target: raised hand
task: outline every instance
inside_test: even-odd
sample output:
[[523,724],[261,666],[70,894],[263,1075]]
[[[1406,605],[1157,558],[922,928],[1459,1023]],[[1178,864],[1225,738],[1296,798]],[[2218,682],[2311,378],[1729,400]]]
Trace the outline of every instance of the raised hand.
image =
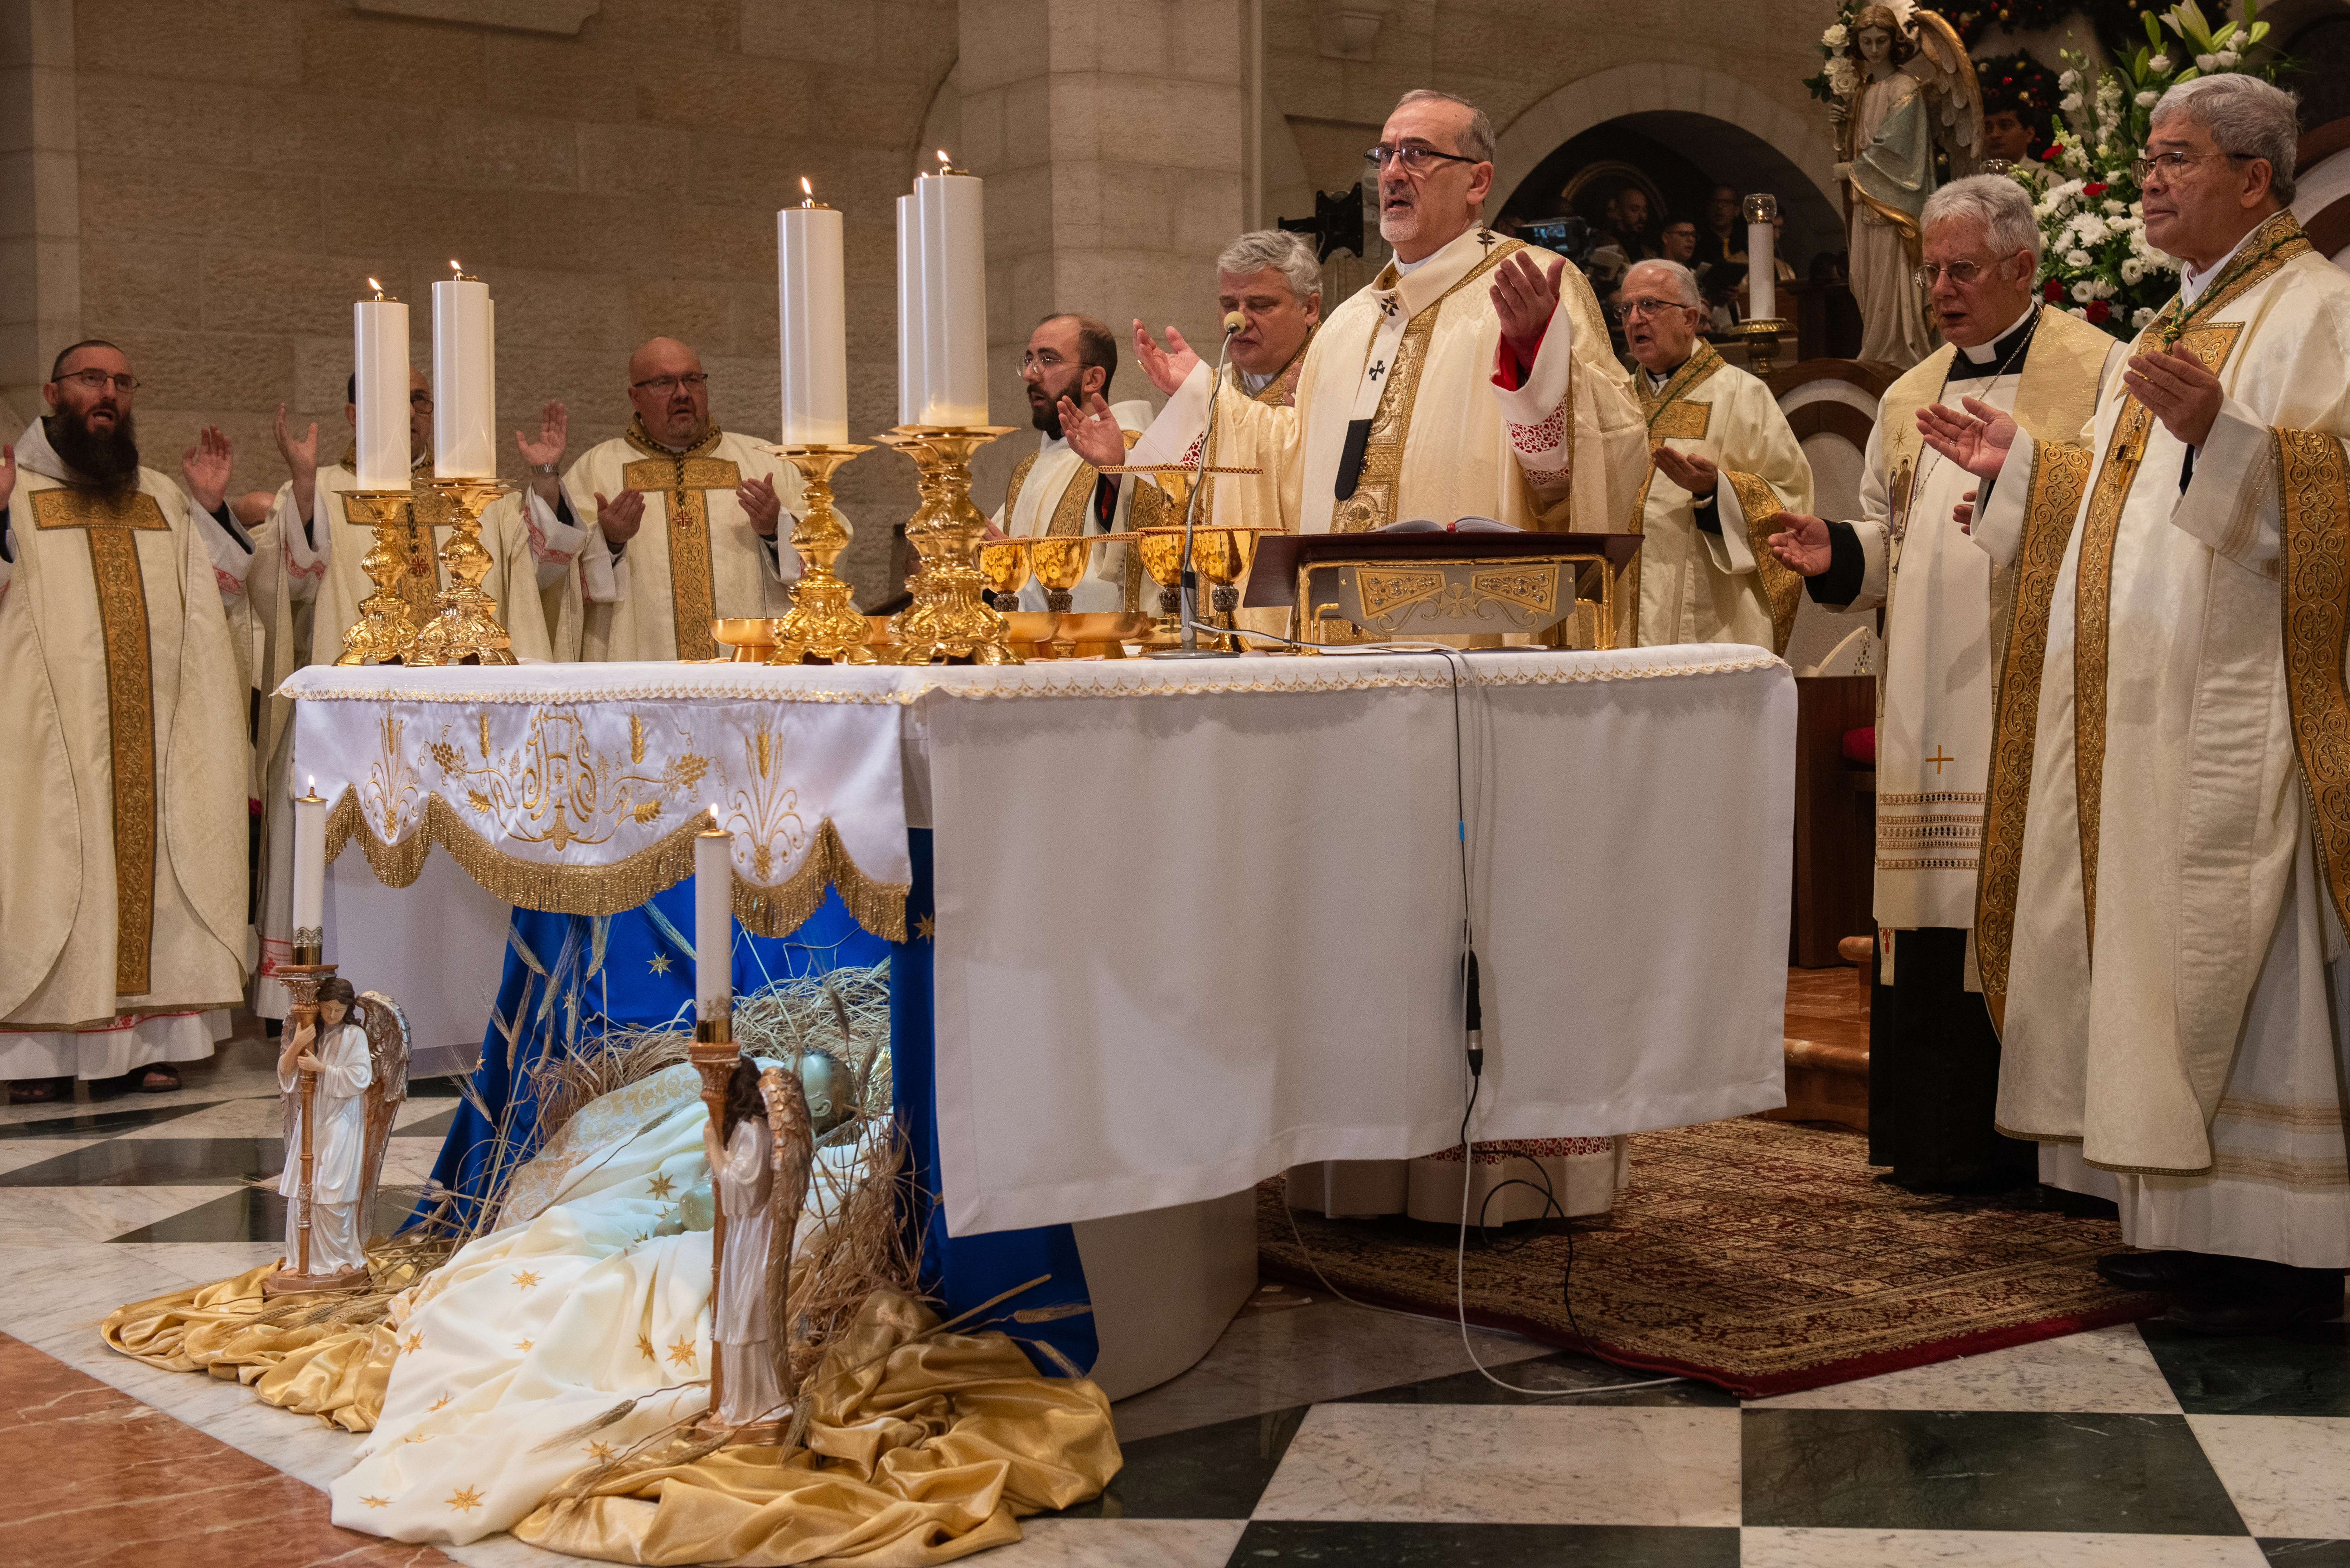
[[183,477],[193,498],[206,513],[216,513],[224,503],[233,467],[233,444],[216,426],[201,427],[197,443],[183,453],[182,462]]
[[781,511],[780,501],[772,480],[764,477],[754,477],[745,481],[735,493],[736,500],[745,512],[755,532],[764,537],[774,537],[777,531]]
[[1784,531],[1769,535],[1767,544],[1775,558],[1791,570],[1805,577],[1817,576],[1828,569],[1833,558],[1830,532],[1825,521],[1819,517],[1783,511],[1777,519],[1786,525]]
[[1057,410],[1062,432],[1074,452],[1097,468],[1117,466],[1125,462],[1127,452],[1123,434],[1102,396],[1097,392],[1090,397],[1090,409],[1081,413],[1075,402],[1066,396],[1059,400]]
[[2167,354],[2141,354],[2131,358],[2124,369],[2124,386],[2159,419],[2168,431],[2189,446],[2199,449],[2208,440],[2225,396],[2219,379],[2183,346],[2174,345]]
[[1566,264],[1565,257],[1555,257],[1546,269],[1533,260],[1531,252],[1522,251],[1503,259],[1495,268],[1489,295],[1501,323],[1503,337],[1521,364],[1530,367],[1559,300],[1561,281]]
[[1716,464],[1700,455],[1681,452],[1669,446],[1659,446],[1653,454],[1654,466],[1673,483],[1697,497],[1712,493],[1718,487],[1721,473]]
[[624,489],[609,499],[597,493],[597,523],[608,545],[622,545],[636,535],[641,525],[645,510],[644,493],[631,489]]
[[305,436],[297,441],[291,436],[286,417],[286,406],[282,400],[272,429],[276,443],[289,471],[293,484],[293,494],[298,515],[306,520],[312,516],[315,496],[318,425],[313,421]]
[[1961,399],[1963,412],[1938,403],[1920,410],[1917,418],[1921,436],[1936,452],[1981,479],[1996,480],[2019,429],[2011,416],[1986,403],[1970,397]]
[[1137,355],[1146,376],[1163,394],[1173,395],[1201,360],[1173,326],[1167,327],[1168,348],[1162,349],[1138,317],[1133,323]]
[[534,469],[560,462],[567,445],[567,415],[566,407],[561,401],[549,401],[544,407],[538,439],[531,441],[522,431],[515,431],[515,440],[523,461]]

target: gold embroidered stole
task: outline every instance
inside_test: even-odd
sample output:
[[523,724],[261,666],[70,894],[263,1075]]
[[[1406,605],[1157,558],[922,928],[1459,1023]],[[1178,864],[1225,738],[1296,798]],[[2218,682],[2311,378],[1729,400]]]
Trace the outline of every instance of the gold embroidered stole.
[[2350,929],[2350,694],[2344,683],[2345,642],[2350,642],[2350,469],[2339,438],[2322,431],[2272,430],[2278,462],[2283,638],[2289,704],[2295,747],[2312,808],[2312,828],[2319,870],[2337,917]]
[[[1504,239],[1496,244],[1458,281],[1409,320],[1397,345],[1393,363],[1372,421],[1353,494],[1336,504],[1328,531],[1335,533],[1370,531],[1394,521],[1403,455],[1419,379],[1440,313],[1448,300],[1484,276],[1507,255],[1526,248],[1522,241]],[[1365,349],[1366,363],[1378,338],[1376,331]]]
[[723,433],[714,422],[701,441],[683,452],[673,452],[653,441],[638,419],[624,435],[629,444],[648,456],[622,465],[623,484],[633,490],[666,492],[670,573],[677,659],[709,659],[717,654],[712,624],[715,612],[706,490],[733,490],[742,483],[737,463],[710,456]]
[[[2107,662],[2113,556],[2122,515],[2151,434],[2155,416],[2133,395],[2126,393],[2085,517],[2076,586],[2075,700],[2075,782],[2086,944],[2094,957],[2097,863],[2101,835],[2101,796],[2107,721]],[[2158,334],[2165,346],[2182,345],[2214,374],[2222,368],[2245,328],[2243,324],[2194,325],[2198,319],[2215,314],[2273,274],[2293,256],[2312,249],[2290,213],[2281,213],[2267,220],[2189,309],[2176,297],[2133,347],[2141,349]]]
[[157,833],[158,785],[149,613],[134,534],[143,531],[171,532],[159,503],[143,490],[111,494],[73,486],[34,491],[31,497],[37,529],[81,529],[88,540],[106,662],[117,906],[117,993],[140,996],[151,989]]

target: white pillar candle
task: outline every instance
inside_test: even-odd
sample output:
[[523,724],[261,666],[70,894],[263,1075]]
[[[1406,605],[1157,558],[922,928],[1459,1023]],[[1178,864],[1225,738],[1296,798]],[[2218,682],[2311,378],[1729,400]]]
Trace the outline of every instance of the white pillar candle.
[[1775,197],[1766,192],[1747,196],[1743,204],[1748,232],[1748,319],[1756,320],[1775,317],[1775,219],[1778,213]]
[[987,327],[983,182],[972,175],[943,168],[918,178],[914,197],[920,214],[925,354],[922,422],[936,425],[985,425],[988,420]]
[[920,214],[914,195],[897,198],[899,424],[922,424],[927,371],[927,348],[922,310]]
[[493,478],[496,473],[494,306],[485,283],[462,275],[433,283],[434,474],[441,478]]
[[291,926],[297,934],[323,929],[323,894],[326,869],[327,802],[317,794],[314,777],[308,781],[306,794],[295,800],[294,849]]
[[814,201],[811,192],[802,204],[777,213],[779,337],[781,395],[781,442],[787,445],[837,444],[847,441],[843,214]]
[[695,839],[695,993],[698,1022],[709,1022],[727,1015],[731,1003],[732,892],[732,836],[718,827],[713,808],[705,829]]
[[375,296],[354,303],[354,362],[356,413],[356,486],[362,491],[406,490],[411,483],[410,371],[407,305],[384,296],[376,279],[368,279]]

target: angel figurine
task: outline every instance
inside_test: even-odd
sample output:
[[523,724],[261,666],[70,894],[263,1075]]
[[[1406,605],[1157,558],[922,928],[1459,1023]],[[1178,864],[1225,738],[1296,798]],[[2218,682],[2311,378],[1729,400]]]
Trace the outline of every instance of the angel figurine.
[[372,991],[360,999],[348,980],[330,975],[317,983],[316,1022],[306,1019],[287,1034],[276,1068],[285,1100],[286,1158],[278,1189],[287,1200],[286,1263],[265,1286],[265,1293],[363,1288],[368,1282],[367,1223],[394,1113],[406,1096],[407,1022],[389,998]]
[[712,1318],[717,1376],[712,1418],[717,1425],[737,1428],[782,1421],[790,1414],[784,1384],[788,1375],[789,1331],[788,1301],[792,1247],[809,1180],[814,1141],[807,1104],[796,1076],[771,1067],[763,1072],[748,1057],[737,1059],[727,1085],[722,1126],[704,1126],[704,1140],[723,1227]]
[[1843,54],[1856,66],[1851,99],[1842,106],[1837,175],[1846,184],[1850,281],[1865,324],[1860,358],[1907,369],[1935,346],[1924,291],[1915,275],[1920,258],[1921,210],[1936,185],[1936,148],[1948,154],[1952,178],[1977,171],[1982,118],[1980,90],[1971,62],[1951,25],[1934,11],[1910,10],[1907,26],[1894,6],[1870,4],[1853,16]]

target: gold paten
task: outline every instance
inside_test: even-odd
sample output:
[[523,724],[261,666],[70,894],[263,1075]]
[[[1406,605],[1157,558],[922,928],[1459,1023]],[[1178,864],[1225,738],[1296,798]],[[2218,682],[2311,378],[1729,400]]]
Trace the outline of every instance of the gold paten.
[[879,438],[916,462],[922,505],[907,524],[906,536],[920,556],[920,568],[908,585],[915,602],[891,621],[890,662],[910,664],[959,659],[985,664],[1018,663],[1003,618],[980,598],[985,584],[976,560],[987,521],[969,501],[971,455],[981,446],[1010,431],[1013,427],[902,425]]
[[[421,617],[419,607],[405,591],[411,576],[411,558],[420,547],[414,518],[412,490],[354,491],[343,493],[345,520],[348,524],[371,528],[373,540],[360,565],[375,588],[359,606],[359,617],[345,632],[338,667],[403,661],[413,644]],[[431,535],[425,530],[420,545],[425,560],[432,559]],[[429,615],[432,598],[421,596]]]
[[805,512],[795,524],[788,542],[801,561],[801,572],[792,589],[793,610],[771,622],[774,650],[766,663],[874,663],[864,618],[856,610],[848,587],[834,572],[834,562],[848,545],[850,535],[833,506],[832,473],[837,467],[871,448],[869,444],[780,445],[767,449],[793,464],[803,477]]
[[494,479],[418,477],[411,506],[420,527],[448,527],[449,535],[440,553],[445,580],[432,617],[421,625],[403,657],[405,664],[420,667],[467,664],[509,666],[515,664],[507,634],[495,617],[494,602],[479,587],[493,563],[480,541],[480,517],[484,507],[513,487]]
[[771,618],[715,618],[711,624],[712,639],[719,647],[728,650],[728,662],[766,663],[775,648],[774,628],[779,622]]

